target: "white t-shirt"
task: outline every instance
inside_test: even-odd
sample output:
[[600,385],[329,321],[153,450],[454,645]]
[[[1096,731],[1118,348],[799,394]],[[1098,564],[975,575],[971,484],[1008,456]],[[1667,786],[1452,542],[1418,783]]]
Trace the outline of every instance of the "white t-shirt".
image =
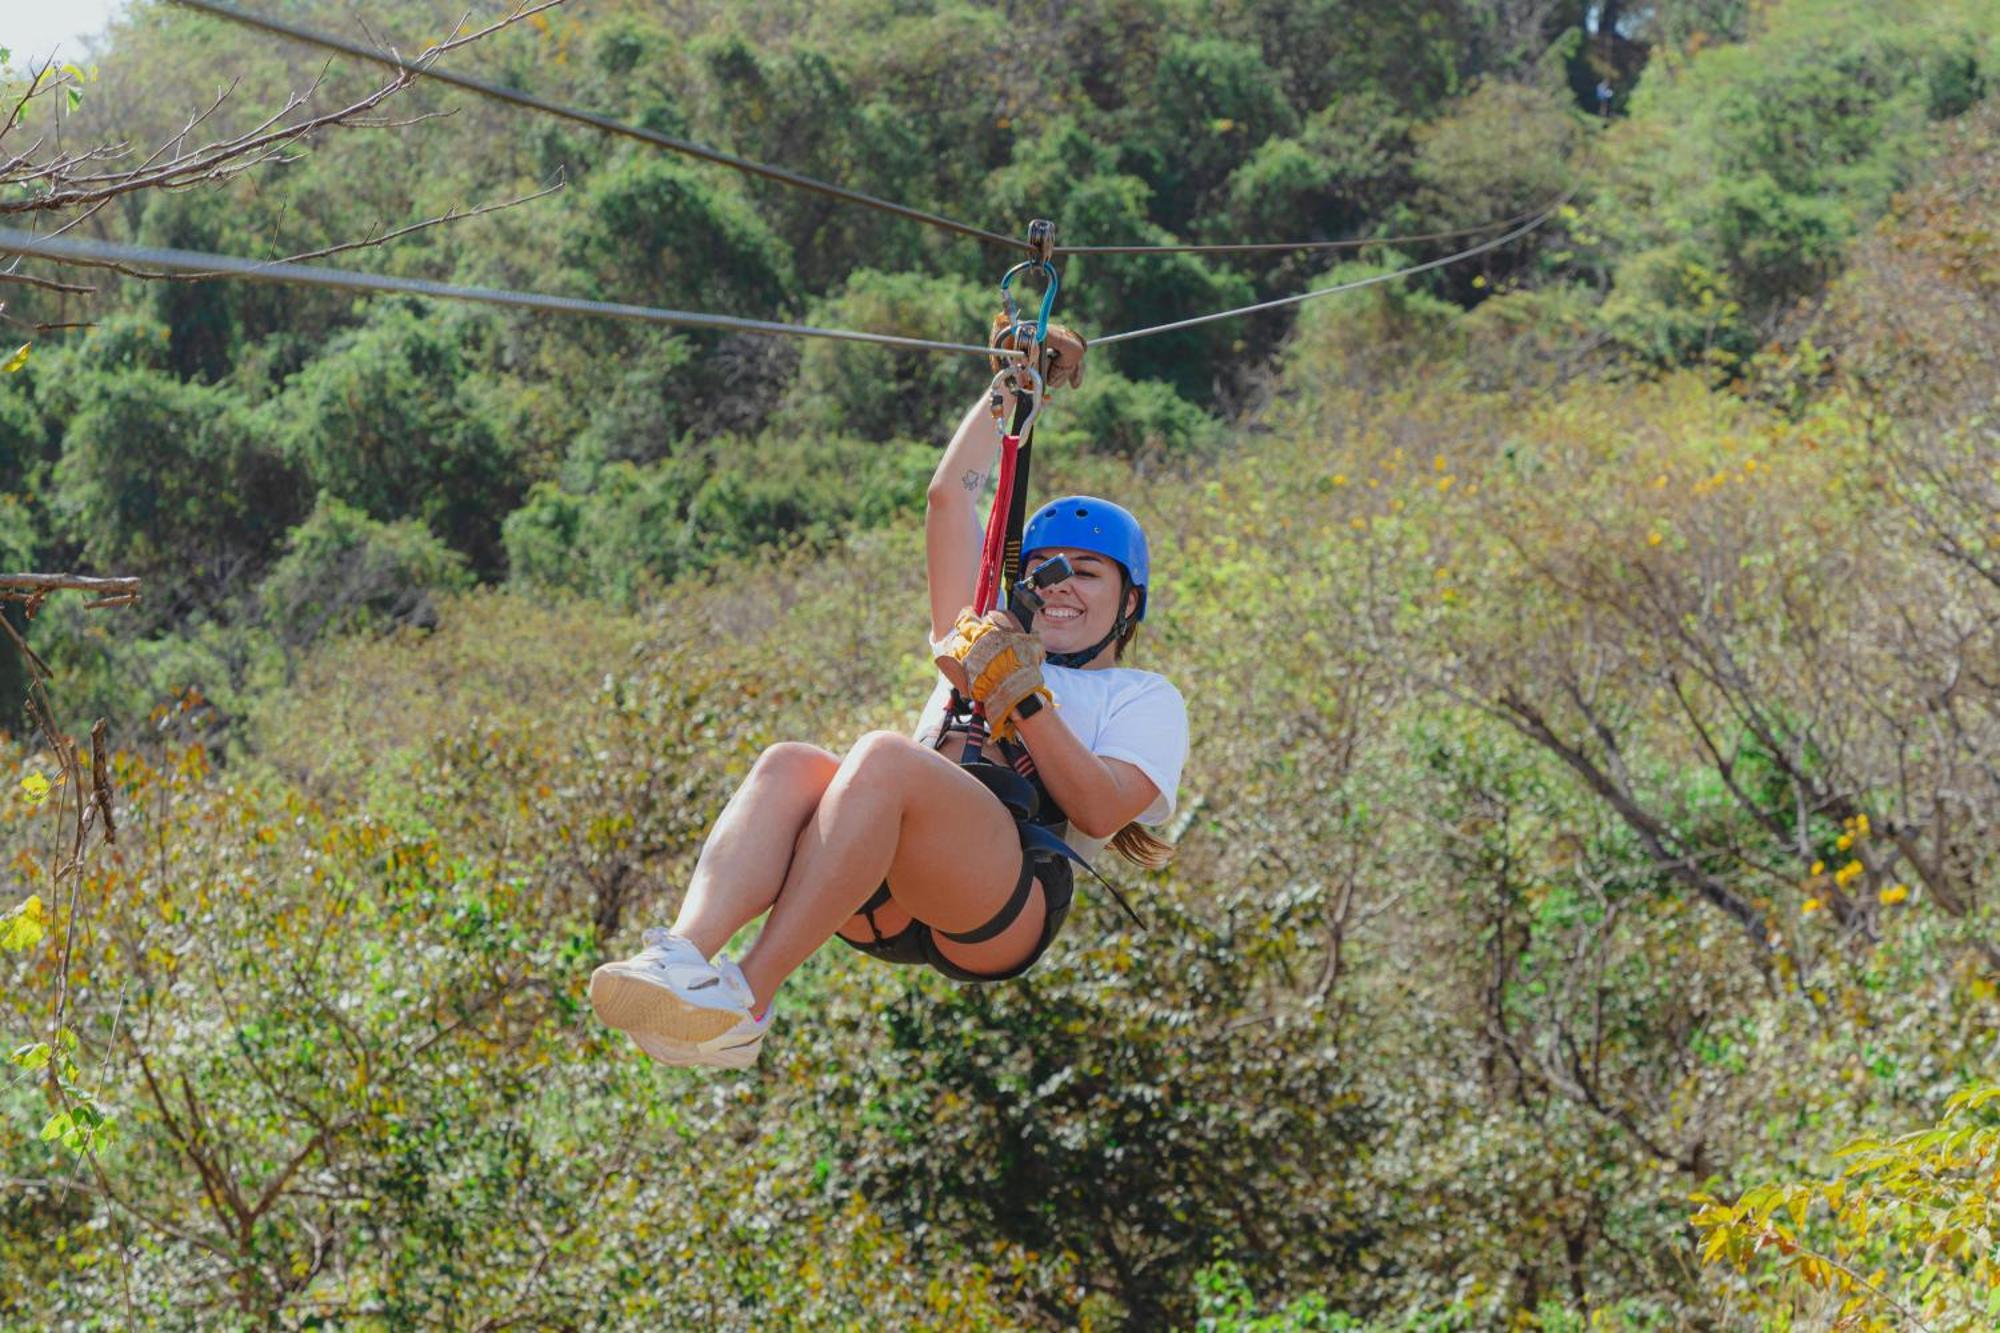
[[[1088,670],[1045,665],[1042,671],[1060,717],[1092,755],[1133,764],[1154,784],[1159,794],[1138,821],[1156,826],[1167,822],[1174,812],[1179,779],[1189,751],[1189,730],[1185,704],[1178,690],[1163,676],[1149,671],[1119,667]],[[920,715],[916,736],[926,744],[935,744],[952,688],[942,676]],[[1087,838],[1072,828],[1066,841],[1087,859],[1093,859],[1109,840]]]

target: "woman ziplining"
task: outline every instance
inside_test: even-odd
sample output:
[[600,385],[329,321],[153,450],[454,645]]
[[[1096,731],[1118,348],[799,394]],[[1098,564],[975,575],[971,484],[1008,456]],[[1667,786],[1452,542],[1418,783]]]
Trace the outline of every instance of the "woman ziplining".
[[[784,742],[764,750],[713,826],[673,925],[647,929],[640,954],[596,969],[589,990],[595,1012],[660,1063],[745,1068],[755,1061],[771,1023],[776,992],[803,961],[833,937],[890,963],[927,965],[960,982],[993,982],[1021,976],[1046,952],[1072,905],[1071,858],[1085,864],[1107,844],[1141,866],[1162,866],[1172,849],[1140,826],[1169,820],[1189,744],[1185,702],[1163,675],[1120,665],[1146,613],[1152,576],[1145,532],[1128,510],[1099,497],[1069,496],[1043,504],[1024,525],[1025,438],[1045,394],[1044,375],[1027,364],[1002,369],[988,394],[966,413],[932,476],[925,531],[932,649],[941,674],[912,738],[883,731],[862,736],[843,757],[811,744]],[[1019,347],[1047,369],[1047,385],[1080,383],[1084,341],[1047,320],[1052,284],[1039,321],[996,320],[997,348]],[[718,955],[734,933],[768,911],[757,937],[738,961]],[[998,454],[1000,488],[983,538],[976,505]],[[1016,551],[1028,576],[1011,583],[1010,610],[1001,610]]]

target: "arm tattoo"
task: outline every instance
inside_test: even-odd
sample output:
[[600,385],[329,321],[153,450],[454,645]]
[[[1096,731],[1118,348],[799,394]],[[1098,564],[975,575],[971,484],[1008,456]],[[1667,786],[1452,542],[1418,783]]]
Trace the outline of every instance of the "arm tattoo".
[[987,479],[985,475],[975,468],[965,471],[961,482],[968,491],[976,494],[981,490]]

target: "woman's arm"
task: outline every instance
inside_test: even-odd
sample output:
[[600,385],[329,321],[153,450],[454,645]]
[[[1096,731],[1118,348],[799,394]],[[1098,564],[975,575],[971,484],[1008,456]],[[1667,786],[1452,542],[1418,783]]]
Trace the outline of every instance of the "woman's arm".
[[1017,723],[1018,730],[1034,761],[1039,776],[1075,828],[1089,838],[1108,838],[1147,810],[1159,795],[1158,787],[1136,766],[1122,760],[1099,757],[1087,749],[1053,708],[1044,708]]
[[991,475],[999,445],[999,426],[990,413],[985,393],[960,422],[931,480],[927,496],[926,543],[932,639],[942,638],[953,626],[960,611],[971,605],[977,584],[982,530],[977,503]]

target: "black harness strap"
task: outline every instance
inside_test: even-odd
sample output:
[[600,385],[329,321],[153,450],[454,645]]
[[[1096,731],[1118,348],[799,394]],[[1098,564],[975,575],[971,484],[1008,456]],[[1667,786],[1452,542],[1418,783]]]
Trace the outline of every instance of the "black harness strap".
[[1013,430],[1020,437],[1007,516],[999,584],[1010,611],[1024,630],[1031,624],[1032,612],[1019,603],[1012,589],[1020,576],[1023,537],[1032,459],[1032,431],[1020,435],[1031,409],[1025,394],[1017,394]]
[[995,938],[1011,927],[1025,909],[1035,881],[1035,859],[1029,855],[1024,844],[1021,871],[1013,892],[1006,904],[984,924],[962,933],[937,931],[943,938],[964,944],[979,944]]

